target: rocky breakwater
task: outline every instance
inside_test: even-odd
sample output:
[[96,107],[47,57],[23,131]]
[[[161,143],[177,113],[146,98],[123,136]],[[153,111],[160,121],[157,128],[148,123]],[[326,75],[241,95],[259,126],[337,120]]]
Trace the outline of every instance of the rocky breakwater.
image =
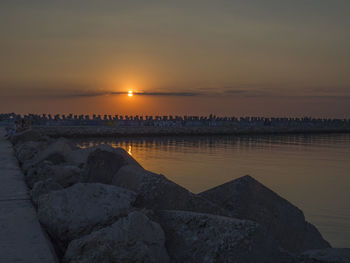
[[121,148],[115,149],[106,145],[83,149],[78,148],[71,142],[65,139],[52,139],[41,135],[35,131],[27,131],[12,138],[17,157],[25,174],[26,181],[32,193],[32,200],[36,207],[40,222],[47,232],[62,262],[82,263],[95,262],[242,262],[350,262],[349,249],[333,249],[322,237],[316,228],[305,220],[303,212],[252,178],[246,176],[199,194],[192,193],[163,176],[146,170]]

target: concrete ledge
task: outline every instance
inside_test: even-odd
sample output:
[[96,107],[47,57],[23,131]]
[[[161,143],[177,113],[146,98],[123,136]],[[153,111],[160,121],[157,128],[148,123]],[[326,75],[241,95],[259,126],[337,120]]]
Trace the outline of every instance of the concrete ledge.
[[28,190],[24,181],[24,177],[18,165],[17,159],[15,158],[12,146],[9,141],[4,139],[5,130],[0,127],[0,178],[1,182],[0,187],[0,261],[8,263],[15,262],[38,263],[42,262],[45,263],[58,262],[50,243],[47,239],[43,230],[40,225],[34,208],[29,198]]

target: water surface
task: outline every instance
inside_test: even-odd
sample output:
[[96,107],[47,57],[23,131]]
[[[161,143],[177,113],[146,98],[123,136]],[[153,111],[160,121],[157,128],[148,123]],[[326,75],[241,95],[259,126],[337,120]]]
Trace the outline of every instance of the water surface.
[[323,236],[335,247],[350,247],[350,134],[331,134],[329,135],[238,136],[169,137],[164,137],[108,139],[86,139],[77,141],[79,145],[84,147],[107,143],[115,147],[123,147],[146,169],[162,174],[193,192],[198,193],[244,175],[249,174],[303,210],[307,219],[318,227]]

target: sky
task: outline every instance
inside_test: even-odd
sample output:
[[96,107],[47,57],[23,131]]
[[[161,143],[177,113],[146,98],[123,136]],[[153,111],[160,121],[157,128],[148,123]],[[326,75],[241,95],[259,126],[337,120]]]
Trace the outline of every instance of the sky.
[[[78,0],[72,1],[20,0],[1,0],[0,8],[0,112],[36,113],[117,114],[162,115],[206,115],[212,113],[222,116],[303,116],[350,118],[350,0],[293,0],[181,1],[136,1]],[[129,90],[135,92],[133,97],[126,96]]]

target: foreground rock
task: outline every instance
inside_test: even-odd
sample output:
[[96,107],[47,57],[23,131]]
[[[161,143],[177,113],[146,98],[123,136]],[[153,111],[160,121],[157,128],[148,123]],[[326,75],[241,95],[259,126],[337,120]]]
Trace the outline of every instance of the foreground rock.
[[48,144],[48,142],[44,141],[29,141],[27,142],[19,143],[14,147],[16,155],[17,158],[20,163],[24,163],[24,162],[29,160],[33,158],[38,152],[46,148]]
[[165,237],[162,228],[156,223],[151,221],[143,214],[139,212],[132,212],[126,217],[120,219],[110,226],[94,232],[77,240],[73,240],[69,245],[63,261],[74,263],[114,262],[136,262],[145,263],[152,262],[167,263],[169,260],[165,246]]
[[133,160],[126,152],[122,153],[114,151],[108,151],[98,149],[89,154],[83,176],[83,182],[96,182],[108,184],[112,183],[113,176],[118,172],[121,167],[125,165],[130,164],[130,158]]
[[[67,162],[74,164],[78,166],[84,166],[88,163],[88,159],[90,155],[98,150],[101,151],[106,151],[112,153],[114,153],[117,158],[121,157],[125,162],[126,164],[130,164],[141,167],[141,165],[134,159],[123,149],[118,147],[119,148],[113,148],[112,146],[105,144],[100,144],[102,145],[87,148],[83,148],[77,149],[71,152],[66,156],[67,160]],[[98,156],[97,154],[94,158],[98,161]]]
[[26,183],[31,189],[35,183],[39,181],[43,181],[49,179],[50,179],[59,184],[65,188],[77,183],[81,180],[80,175],[81,177],[81,169],[75,166],[67,164],[55,165],[49,161],[44,161],[36,167],[29,170],[25,176]]
[[263,262],[277,262],[281,263],[288,262],[297,262],[294,257],[284,252],[280,251],[275,241],[271,238],[265,235],[257,223],[250,221],[212,215],[180,211],[160,211],[158,214],[161,225],[166,235],[166,246],[172,262],[196,262],[201,263],[228,262],[243,263],[252,262],[256,263]]
[[48,179],[48,180],[36,182],[33,187],[32,191],[31,192],[31,197],[34,204],[37,205],[39,199],[42,195],[47,194],[53,191],[61,190],[63,189],[61,185],[58,184],[51,179]]
[[58,191],[54,191],[40,197],[38,203],[38,214],[39,220],[45,227],[51,236],[58,241],[60,247],[64,247],[72,240],[89,233],[93,230],[112,223],[118,218],[126,214],[130,210],[131,206],[135,199],[135,194],[128,190],[112,186],[101,184],[83,184],[79,183],[66,189]]
[[192,211],[216,214],[226,214],[225,210],[207,200],[190,192],[184,188],[167,179],[162,175],[153,173],[145,170],[145,169],[131,165],[124,166],[114,175],[112,183],[117,186],[129,189],[137,193],[138,196],[134,206],[143,207],[150,209],[159,210],[169,209],[167,210],[179,210]]
[[76,148],[71,142],[63,138],[60,138],[46,147],[44,150],[38,152],[31,160],[24,162],[22,166],[23,170],[27,171],[31,168],[34,168],[42,162],[46,160],[51,162],[56,165],[61,164],[67,161],[67,155]]
[[306,263],[350,263],[350,249],[348,248],[328,248],[326,249],[312,250],[304,252],[301,256],[300,258],[301,262]]
[[252,220],[257,222],[265,229],[267,233],[273,236],[279,243],[282,247],[291,252],[295,253],[299,253],[307,250],[319,248],[326,248],[330,247],[329,243],[323,239],[318,230],[312,225],[306,221],[302,211],[248,175],[206,191],[199,195],[217,204],[230,212],[233,217]]

